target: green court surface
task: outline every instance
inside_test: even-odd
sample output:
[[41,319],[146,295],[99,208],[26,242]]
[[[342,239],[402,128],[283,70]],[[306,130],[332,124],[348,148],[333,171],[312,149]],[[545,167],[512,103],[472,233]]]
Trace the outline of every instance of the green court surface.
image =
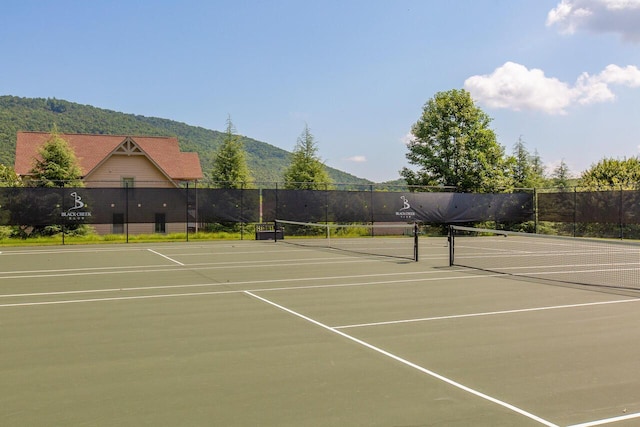
[[535,281],[448,266],[448,250],[444,239],[421,238],[419,262],[352,254],[333,250],[304,248],[270,241],[209,242],[18,248],[0,248],[0,426],[552,426],[639,425],[640,417],[640,295]]

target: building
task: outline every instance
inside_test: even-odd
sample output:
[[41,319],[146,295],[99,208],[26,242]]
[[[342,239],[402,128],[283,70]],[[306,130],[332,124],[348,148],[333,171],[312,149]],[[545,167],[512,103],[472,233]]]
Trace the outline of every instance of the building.
[[[116,187],[137,188],[178,188],[186,182],[201,180],[203,176],[198,154],[180,151],[177,137],[161,137],[83,134],[60,134],[60,137],[67,141],[77,157],[82,174],[82,179],[86,188],[112,188]],[[16,141],[15,172],[28,182],[35,160],[39,158],[39,150],[52,135],[47,132],[18,132]],[[159,224],[157,219],[155,224],[135,224],[127,231],[134,234],[141,233],[183,231],[186,224]],[[120,233],[124,231],[119,213],[114,213],[113,224],[100,224],[94,225],[98,233]]]
[[[60,134],[60,137],[67,141],[75,153],[82,171],[82,179],[87,187],[117,187],[125,185],[147,187],[178,187],[182,182],[200,180],[203,176],[198,154],[180,151],[177,138],[169,137],[129,136],[80,134]],[[24,178],[29,177],[35,161],[39,156],[39,150],[50,137],[50,132],[18,132],[16,141],[15,172]]]

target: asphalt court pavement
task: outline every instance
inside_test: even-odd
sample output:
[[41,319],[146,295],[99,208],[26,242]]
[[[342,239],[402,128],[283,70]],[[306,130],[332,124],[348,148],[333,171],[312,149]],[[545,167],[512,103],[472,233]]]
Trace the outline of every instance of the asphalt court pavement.
[[420,246],[420,262],[341,253],[331,250],[302,248],[275,242],[236,241],[18,248],[0,248],[0,377],[0,417],[5,425],[310,425],[446,426],[545,425],[636,425],[640,411],[640,373],[639,299],[632,293],[622,294],[529,281],[448,266],[445,240],[424,238]]

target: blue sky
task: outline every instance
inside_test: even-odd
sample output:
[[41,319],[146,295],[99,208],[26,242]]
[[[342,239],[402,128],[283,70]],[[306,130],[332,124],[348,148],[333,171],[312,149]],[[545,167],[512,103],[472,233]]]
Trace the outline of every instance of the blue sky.
[[407,166],[405,142],[425,103],[438,92],[465,88],[490,117],[499,142],[509,154],[520,136],[531,152],[537,151],[550,172],[563,159],[575,175],[605,157],[626,158],[639,155],[640,133],[640,0],[371,0],[269,1],[57,0],[4,0],[0,33],[0,95],[62,99],[121,112],[166,118],[221,131],[229,114],[239,133],[291,151],[307,123],[318,143],[320,157],[328,165],[377,182],[398,178],[400,168]]

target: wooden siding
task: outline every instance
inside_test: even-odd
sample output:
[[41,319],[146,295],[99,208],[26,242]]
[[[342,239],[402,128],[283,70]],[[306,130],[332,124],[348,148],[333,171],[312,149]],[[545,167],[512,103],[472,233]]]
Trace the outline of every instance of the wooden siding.
[[172,188],[176,186],[145,156],[141,155],[134,155],[130,156],[122,155],[113,155],[83,180],[87,187],[122,187],[122,178],[129,177],[134,177],[134,187]]

